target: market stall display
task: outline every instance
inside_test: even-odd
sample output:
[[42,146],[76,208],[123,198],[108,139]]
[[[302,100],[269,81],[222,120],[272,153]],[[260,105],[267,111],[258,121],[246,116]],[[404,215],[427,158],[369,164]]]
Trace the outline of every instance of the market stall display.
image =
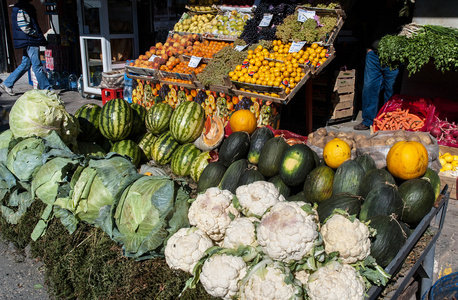
[[[83,224],[96,225],[110,239],[123,247],[122,255],[138,259],[150,259],[164,256],[169,267],[192,273],[187,282],[179,285],[187,293],[198,286],[214,297],[252,293],[266,279],[256,278],[256,270],[266,267],[279,276],[278,282],[288,294],[317,293],[309,278],[320,277],[320,272],[351,272],[355,282],[362,283],[357,297],[361,299],[371,286],[386,286],[391,275],[384,270],[408,241],[402,232],[415,230],[433,208],[438,191],[433,176],[426,180],[426,167],[413,175],[410,171],[399,167],[403,163],[391,151],[386,155],[387,169],[377,168],[370,154],[351,159],[351,148],[340,134],[324,144],[322,158],[306,144],[307,138],[256,124],[254,113],[249,110],[240,110],[229,119],[229,129],[226,136],[222,122],[215,116],[206,116],[202,107],[194,101],[184,101],[174,108],[162,102],[146,111],[144,124],[138,124],[141,148],[130,137],[134,125],[126,126],[137,106],[121,99],[108,101],[99,111],[88,105],[82,107],[77,121],[94,125],[82,127],[84,131],[99,130],[102,137],[93,143],[110,153],[87,154],[72,151],[62,143],[56,130],[41,138],[34,137],[19,141],[10,130],[1,134],[3,198],[1,202],[2,218],[16,225],[33,202],[24,199],[34,199],[46,205],[31,234],[32,240],[41,240],[47,233],[47,228],[55,217],[60,220],[68,232],[76,232]],[[236,272],[243,280],[238,283],[235,277],[228,278],[228,287],[211,282],[214,272],[211,262],[218,259],[241,262]],[[176,250],[190,242],[191,237],[204,239],[200,254],[188,259],[189,252]],[[390,150],[399,152],[399,156],[414,155],[406,143],[411,143],[429,153],[419,140],[410,142],[398,141]],[[273,236],[296,232],[300,247],[291,252],[287,242]],[[29,177],[23,171],[22,157],[32,154],[45,164],[27,164]],[[252,227],[259,223],[258,228],[250,237],[240,237],[238,226]],[[348,233],[356,241],[345,246],[334,239]],[[346,226],[366,228],[361,236],[353,236]],[[400,233],[397,240],[383,238],[383,230],[392,234],[396,229]],[[374,239],[372,229],[365,222],[369,220],[377,225],[378,239]],[[196,142],[201,136],[209,150],[198,148]],[[371,174],[383,171],[388,183]],[[84,136],[75,136],[77,143],[84,143]],[[32,135],[37,128],[24,124]],[[390,255],[384,250],[376,251],[377,247],[393,250]],[[298,223],[290,222],[291,218],[305,220]],[[281,281],[284,276],[291,277],[291,282]],[[149,218],[137,218],[136,211]],[[174,246],[173,256],[166,248]],[[139,156],[133,149],[142,149]],[[27,182],[32,182],[32,190],[28,188]],[[155,128],[155,134],[146,131]]]

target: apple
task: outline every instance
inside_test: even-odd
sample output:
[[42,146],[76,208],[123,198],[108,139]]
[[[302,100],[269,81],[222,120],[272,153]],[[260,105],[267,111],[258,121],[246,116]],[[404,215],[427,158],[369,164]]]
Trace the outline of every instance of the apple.
[[164,59],[164,64],[166,60],[167,61],[169,56],[167,55],[169,54],[165,54],[165,53],[161,55],[161,58]]
[[164,45],[160,42],[156,43],[156,48],[162,47]]
[[174,55],[175,51],[173,51],[173,50],[169,48],[170,49],[166,51],[166,55],[169,56],[167,58]]

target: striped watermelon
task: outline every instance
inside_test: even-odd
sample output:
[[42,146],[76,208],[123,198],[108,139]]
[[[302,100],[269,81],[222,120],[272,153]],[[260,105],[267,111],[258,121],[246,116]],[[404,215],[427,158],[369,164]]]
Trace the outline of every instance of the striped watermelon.
[[172,157],[171,164],[171,168],[173,173],[179,176],[183,176],[190,175],[191,165],[196,158],[202,153],[195,145],[191,143],[187,143],[180,146],[174,153]]
[[199,180],[200,176],[202,172],[209,163],[209,160],[212,158],[209,151],[205,151],[200,154],[194,161],[191,165],[190,174],[191,178],[197,183]]
[[169,163],[175,150],[179,147],[179,143],[174,139],[170,131],[166,131],[157,138],[153,145],[152,154],[152,158],[157,164],[162,165]]
[[133,139],[139,136],[144,134],[146,131],[145,121],[146,117],[147,111],[145,107],[141,105],[136,103],[131,103],[131,107],[133,114],[133,123],[131,131],[129,136]]
[[170,122],[170,131],[177,142],[183,144],[195,141],[201,134],[203,130],[205,119],[205,113],[202,107],[197,103],[193,101],[185,101],[180,104],[175,110],[172,114]]
[[134,142],[131,140],[129,140],[125,139],[127,140],[123,140],[115,142],[110,150],[110,152],[115,152],[122,155],[126,155],[132,158],[132,163],[136,166],[138,166],[141,160],[141,150],[139,146]]
[[129,103],[126,100],[119,98],[108,101],[102,108],[99,117],[99,127],[100,131],[104,137],[112,141],[118,141],[127,138],[131,131],[132,127],[133,119],[133,115],[132,110]]
[[173,111],[172,107],[166,103],[159,103],[152,106],[147,113],[145,120],[146,128],[152,133],[157,135],[161,134],[169,129],[169,124]]
[[139,142],[138,145],[142,150],[147,160],[151,160],[152,158],[152,151],[153,145],[155,141],[157,138],[154,134],[147,132],[147,133],[143,135],[143,136]]
[[99,130],[99,116],[102,108],[98,104],[88,103],[83,105],[76,111],[74,116],[78,119],[81,131],[78,135],[77,139],[78,141],[93,142],[97,141],[101,139],[102,135]]

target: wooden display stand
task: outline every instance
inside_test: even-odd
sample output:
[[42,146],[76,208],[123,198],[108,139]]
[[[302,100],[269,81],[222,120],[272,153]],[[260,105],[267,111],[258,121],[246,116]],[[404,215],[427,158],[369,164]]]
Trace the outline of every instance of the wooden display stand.
[[[441,172],[440,171],[439,176],[441,180],[441,188],[443,188],[447,183],[450,194],[450,198],[455,200],[458,199],[457,191],[458,177],[453,175],[452,175],[450,171],[444,171],[446,172]],[[446,146],[439,145],[440,153],[443,154],[448,152],[452,155],[458,155],[458,148]]]

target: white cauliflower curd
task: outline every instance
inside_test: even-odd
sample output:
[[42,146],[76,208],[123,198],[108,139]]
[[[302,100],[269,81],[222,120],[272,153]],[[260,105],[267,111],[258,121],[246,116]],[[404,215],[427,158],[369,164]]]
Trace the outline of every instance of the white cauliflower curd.
[[164,251],[166,262],[171,269],[179,269],[192,274],[195,265],[202,257],[206,250],[213,246],[213,241],[202,231],[196,227],[192,227],[190,228],[182,228],[170,237]]
[[229,190],[222,190],[216,187],[206,189],[206,192],[198,195],[196,199],[191,205],[188,212],[188,218],[190,224],[197,227],[207,234],[213,241],[221,241],[224,237],[226,229],[231,222],[233,218],[238,217],[241,213],[232,205],[232,200],[234,196]]
[[257,236],[258,242],[262,249],[270,258],[287,263],[300,260],[312,252],[316,241],[319,236],[318,227],[318,217],[315,210],[308,204],[304,202],[299,201],[297,202],[277,202],[263,217],[257,229]]
[[226,230],[226,234],[221,245],[222,247],[232,249],[236,249],[242,245],[247,246],[251,246],[255,247],[258,245],[256,237],[256,230],[254,222],[259,220],[253,217],[249,218],[245,217],[240,217],[233,220],[229,225]]
[[309,276],[309,280],[305,287],[306,287],[307,293],[311,300],[357,300],[364,299],[365,293],[365,284],[363,279],[352,266],[346,264],[342,264],[336,261],[333,261],[318,269],[318,270]]
[[370,248],[371,244],[370,239],[370,232],[367,226],[356,218],[353,221],[338,213],[336,213],[328,219],[321,229],[325,251],[327,254],[337,251],[339,252],[339,256],[343,263],[352,264],[366,259],[370,254]]
[[238,199],[239,203],[242,208],[242,212],[248,217],[252,216],[256,217],[261,218],[264,213],[271,207],[278,202],[286,200],[280,193],[273,183],[265,181],[257,181],[247,185],[239,186],[236,190],[236,195]]
[[240,291],[239,298],[243,300],[285,300],[302,299],[302,292],[301,283],[294,279],[289,268],[285,266],[280,262],[274,262],[267,258],[251,268],[248,274],[244,279]]
[[207,293],[215,297],[218,297],[229,300],[238,293],[239,287],[238,282],[247,274],[247,267],[245,262],[242,257],[223,254],[214,254],[204,262],[200,276],[200,280]]

